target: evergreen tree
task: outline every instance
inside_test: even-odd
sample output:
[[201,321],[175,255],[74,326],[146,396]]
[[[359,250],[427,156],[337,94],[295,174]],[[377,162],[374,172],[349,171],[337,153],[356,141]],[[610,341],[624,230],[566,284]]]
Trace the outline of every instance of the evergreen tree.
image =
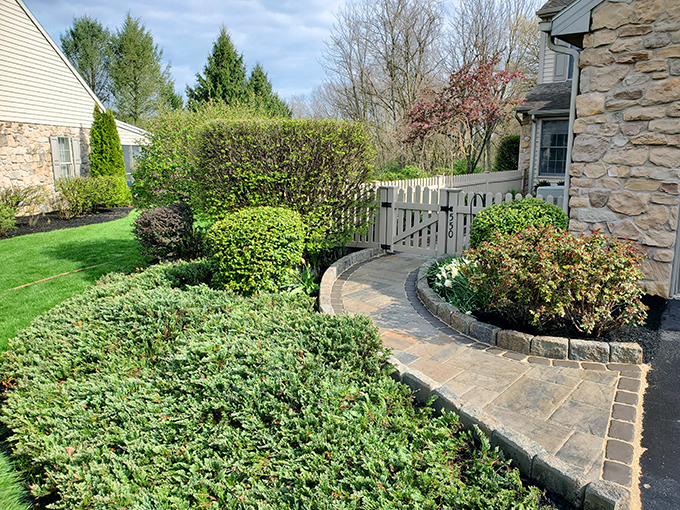
[[292,111],[286,102],[280,99],[277,93],[273,92],[273,87],[259,61],[251,72],[248,82],[248,88],[252,97],[253,103],[265,113],[273,117],[283,117],[292,118]]
[[196,75],[197,83],[194,88],[187,86],[186,90],[189,103],[205,102],[211,100],[222,100],[228,105],[242,104],[247,101],[248,97],[246,74],[246,68],[243,61],[243,57],[236,50],[225,27],[221,25],[219,35],[213,46],[212,52],[209,56],[202,77],[200,73]]
[[169,71],[170,65],[162,68],[162,51],[154,44],[152,35],[140,22],[140,18],[132,18],[129,11],[122,26],[113,36],[110,69],[111,86],[114,110],[118,119],[137,125],[141,124],[160,109],[167,106],[170,99],[170,93],[174,94],[174,84]]
[[111,33],[99,21],[86,15],[79,18],[74,18],[72,27],[67,30],[65,34],[60,35],[62,49],[64,53],[91,89],[102,101],[107,102],[109,98],[109,66]]
[[114,117],[111,111],[103,111],[95,104],[94,119],[90,133],[90,171],[93,176],[101,176],[105,175],[114,176],[125,176],[125,168],[124,157],[122,148]]

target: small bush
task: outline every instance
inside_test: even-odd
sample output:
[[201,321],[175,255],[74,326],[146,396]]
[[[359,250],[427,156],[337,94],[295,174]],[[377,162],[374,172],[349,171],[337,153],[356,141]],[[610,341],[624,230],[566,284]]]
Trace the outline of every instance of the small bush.
[[431,176],[426,172],[416,167],[407,165],[402,168],[397,167],[395,168],[389,168],[377,175],[376,179],[380,181],[395,181],[423,178]]
[[132,233],[140,244],[140,252],[145,256],[152,257],[159,260],[172,260],[193,258],[197,253],[197,242],[193,226],[194,221],[190,206],[182,202],[168,206],[162,206],[144,211],[135,219]]
[[[485,308],[487,303],[485,297],[479,292],[475,292],[470,288],[467,276],[461,268],[469,266],[470,261],[463,257],[451,256],[442,259],[433,264],[430,268],[427,274],[428,282],[433,290],[445,301],[453,305],[463,312],[470,312]],[[474,267],[468,267],[468,271],[475,271]]]
[[558,228],[566,229],[568,225],[568,216],[557,206],[543,202],[535,198],[530,197],[524,199],[493,205],[483,210],[476,215],[471,225],[470,236],[470,248],[477,248],[482,242],[496,238],[498,234],[510,235],[530,226],[552,225]]
[[498,148],[493,168],[494,172],[503,171],[512,171],[518,169],[518,165],[520,142],[520,135],[510,135],[502,138]]
[[113,274],[42,316],[12,340],[0,366],[4,382],[13,387],[3,394],[2,418],[19,468],[34,497],[44,497],[55,510],[94,508],[101,510],[138,509],[177,510],[212,509],[355,509],[461,508],[493,510],[537,509],[540,493],[536,488],[523,486],[518,475],[480,433],[478,447],[470,434],[460,433],[456,415],[431,416],[431,408],[413,406],[410,389],[390,378],[389,351],[383,347],[377,330],[366,317],[314,313],[310,301],[277,294],[247,299],[200,285],[177,289],[172,270],[180,265],[156,265],[144,272],[127,276]]
[[476,265],[475,270],[463,269],[473,290],[488,296],[488,307],[497,311],[510,321],[520,324],[530,324],[542,330],[556,323],[564,323],[587,335],[598,336],[626,324],[640,324],[644,322],[646,308],[640,300],[642,293],[640,282],[642,274],[638,267],[643,257],[629,242],[613,240],[599,233],[577,238],[548,224],[543,227],[529,227],[513,235],[495,238],[465,253]]
[[0,237],[6,236],[11,233],[16,229],[15,214],[15,210],[11,207],[3,203],[0,203]]
[[35,211],[36,207],[45,200],[47,194],[45,188],[40,185],[29,185],[21,187],[11,185],[10,187],[0,188],[0,204],[11,208],[14,212],[15,217],[20,209],[26,209],[29,214]]
[[231,289],[243,295],[249,295],[259,292],[275,292],[283,286],[293,284],[295,276],[294,266],[301,264],[305,234],[304,225],[298,213],[283,208],[265,207],[258,207],[241,210],[232,214],[226,219],[215,222],[209,229],[205,237],[206,248],[210,253],[216,269],[215,282],[220,286]]
[[61,196],[61,205],[60,214],[67,218],[71,218],[95,212],[100,208],[128,206],[131,202],[131,194],[124,177],[104,175],[103,176],[89,177],[61,178],[56,181],[55,187]]

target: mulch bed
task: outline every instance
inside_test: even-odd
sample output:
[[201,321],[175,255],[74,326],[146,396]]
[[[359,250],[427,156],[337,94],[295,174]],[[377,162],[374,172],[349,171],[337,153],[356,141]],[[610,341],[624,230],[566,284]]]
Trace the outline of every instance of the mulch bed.
[[17,229],[6,237],[15,237],[23,235],[57,230],[69,228],[73,228],[112,221],[127,217],[133,208],[131,207],[102,208],[95,213],[69,219],[62,218],[58,212],[47,213],[30,216],[25,216],[17,218],[16,225]]

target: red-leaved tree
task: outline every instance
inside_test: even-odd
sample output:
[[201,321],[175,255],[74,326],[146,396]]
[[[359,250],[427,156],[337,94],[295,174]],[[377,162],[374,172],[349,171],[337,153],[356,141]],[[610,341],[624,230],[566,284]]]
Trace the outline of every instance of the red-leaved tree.
[[508,120],[511,115],[512,107],[521,103],[521,99],[508,97],[508,86],[512,81],[527,79],[520,71],[497,70],[499,57],[492,57],[468,64],[449,76],[449,84],[437,92],[430,90],[426,92],[407,115],[405,120],[407,131],[404,141],[422,148],[427,140],[438,135],[443,135],[449,138],[453,144],[454,155],[465,157],[467,164],[467,172],[472,173],[481,159],[484,149],[498,124]]

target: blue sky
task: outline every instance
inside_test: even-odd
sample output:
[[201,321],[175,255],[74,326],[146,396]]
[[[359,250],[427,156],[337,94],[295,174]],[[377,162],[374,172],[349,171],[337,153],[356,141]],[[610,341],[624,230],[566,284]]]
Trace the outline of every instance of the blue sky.
[[133,17],[140,18],[153,35],[155,41],[163,51],[164,61],[171,61],[171,70],[178,91],[184,93],[185,85],[195,85],[195,74],[202,71],[222,23],[226,26],[238,51],[243,54],[249,72],[257,61],[261,63],[276,91],[285,99],[294,94],[307,94],[323,81],[324,73],[319,61],[335,20],[334,16],[345,0],[142,0],[138,1],[122,0],[23,0],[26,5],[56,43],[60,44],[59,35],[72,25],[73,18],[87,14],[114,31],[121,23],[128,10]]

